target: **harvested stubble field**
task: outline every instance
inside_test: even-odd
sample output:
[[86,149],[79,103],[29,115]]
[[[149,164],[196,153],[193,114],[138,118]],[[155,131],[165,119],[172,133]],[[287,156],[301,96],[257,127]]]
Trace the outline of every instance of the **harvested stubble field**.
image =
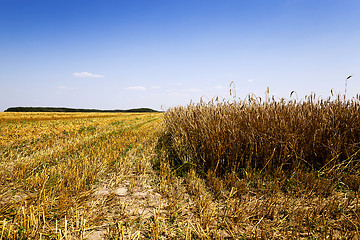
[[315,100],[313,95],[302,101],[273,100],[267,99],[263,102],[258,98],[230,102],[214,101],[172,108],[164,113],[129,114],[125,113],[0,113],[0,237],[7,239],[244,239],[359,239],[360,217],[359,193],[360,113],[360,100],[343,101],[340,97],[335,100]]
[[152,172],[151,161],[154,157],[152,149],[156,143],[160,120],[163,114],[155,113],[142,114],[131,113],[0,113],[0,239],[99,239],[106,236],[110,229],[117,227],[117,237],[133,238],[142,234],[151,234],[151,224],[139,223],[161,205],[161,196],[155,192],[151,186],[153,182],[149,173]]

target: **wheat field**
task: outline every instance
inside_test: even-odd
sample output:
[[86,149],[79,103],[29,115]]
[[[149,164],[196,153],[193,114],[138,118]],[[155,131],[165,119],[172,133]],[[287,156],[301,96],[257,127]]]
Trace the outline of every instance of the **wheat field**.
[[251,96],[243,100],[228,101],[215,99],[211,101],[170,108],[164,113],[0,113],[0,239],[250,239],[360,239],[360,215],[359,191],[360,187],[359,165],[360,141],[360,99],[345,100],[341,97],[323,100],[311,95],[302,100],[292,100],[268,98],[263,99]]
[[[146,202],[140,197],[150,195],[150,180],[147,173],[152,170],[148,158],[152,157],[151,150],[156,140],[161,114],[135,114],[123,113],[119,114],[91,113],[0,113],[0,239],[95,239],[106,234],[107,230],[122,219],[125,213],[136,217],[140,211],[137,207],[141,207],[150,212],[152,208],[147,206],[155,203]],[[130,237],[137,232],[130,229],[122,229],[122,234]],[[157,200],[152,196],[153,201],[158,205]]]
[[184,193],[190,194],[195,210],[198,214],[194,230],[198,238],[219,239],[228,238],[243,239],[359,239],[360,217],[359,194],[360,186],[359,165],[360,141],[360,103],[359,98],[347,100],[340,96],[336,98],[321,99],[312,94],[303,100],[278,99],[267,97],[263,99],[250,95],[244,100],[229,101],[214,99],[208,102],[193,103],[169,109],[164,116],[165,129],[160,141],[170,168],[174,169],[172,174],[183,177]]

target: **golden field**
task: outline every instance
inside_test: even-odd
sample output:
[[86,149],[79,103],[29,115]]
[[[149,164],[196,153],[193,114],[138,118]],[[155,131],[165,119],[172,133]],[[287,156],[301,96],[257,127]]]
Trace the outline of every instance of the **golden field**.
[[[133,203],[128,194],[136,194],[140,185],[142,194],[149,194],[144,184],[148,184],[147,173],[151,168],[149,159],[153,156],[149,152],[156,141],[156,136],[159,129],[159,121],[162,114],[146,114],[126,113],[116,114],[94,113],[0,113],[0,239],[74,239],[95,238],[106,233],[107,228],[115,223],[114,219],[125,213],[127,207],[136,215],[138,210],[131,207]],[[136,233],[124,229],[122,233],[126,235]]]
[[185,208],[197,213],[197,219],[192,219],[193,232],[197,238],[218,239],[228,238],[239,239],[359,239],[360,219],[359,193],[360,187],[360,98],[346,100],[342,97],[323,99],[319,99],[314,95],[307,96],[304,100],[291,100],[271,98],[267,96],[263,99],[250,95],[246,99],[230,101],[214,99],[208,102],[193,103],[169,109],[164,115],[164,123],[165,129],[160,139],[166,156],[175,176],[181,176],[183,180],[179,202],[187,200],[186,193],[191,195],[192,203]]
[[163,113],[0,113],[0,238],[5,239],[277,239],[360,239],[359,169],[360,135],[360,104],[358,99],[346,101],[341,98],[323,100],[310,96],[303,101],[250,98],[229,102],[216,100],[172,108]]

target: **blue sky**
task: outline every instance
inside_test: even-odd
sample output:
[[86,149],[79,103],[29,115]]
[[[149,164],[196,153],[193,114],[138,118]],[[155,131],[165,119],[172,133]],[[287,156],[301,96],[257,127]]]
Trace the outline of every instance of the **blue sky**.
[[112,109],[125,109],[143,107],[158,109],[187,104],[192,100],[197,103],[200,98],[209,99],[215,96],[229,97],[229,84],[234,81],[239,99],[250,93],[263,97],[267,87],[277,97],[289,97],[290,92],[295,90],[300,98],[313,92],[326,98],[332,89],[343,94],[346,76],[353,75],[348,84],[348,97],[355,96],[360,90],[360,1],[354,0],[183,0],[0,0],[0,112],[11,106],[43,106]]

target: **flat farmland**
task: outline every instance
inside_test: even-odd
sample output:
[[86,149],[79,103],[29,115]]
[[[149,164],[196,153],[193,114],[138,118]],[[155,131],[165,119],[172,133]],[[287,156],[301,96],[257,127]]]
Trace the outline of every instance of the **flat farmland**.
[[[162,114],[113,113],[0,113],[0,238],[19,239],[82,239],[87,238],[99,239],[117,219],[124,219],[126,213],[132,215],[141,214],[140,210],[132,206],[144,207],[143,211],[147,213],[152,212],[151,204],[158,206],[156,194],[152,194],[148,172],[152,171],[150,158],[154,157],[152,151],[158,135]],[[140,203],[147,195],[151,195],[152,202]],[[122,233],[126,232],[137,233],[124,229]]]
[[360,239],[360,203],[359,199],[360,181],[360,99],[345,101],[339,97],[335,100],[317,100],[311,96],[302,101],[261,99],[252,98],[230,102],[215,100],[171,108],[164,113],[0,113],[0,239],[241,239]]

